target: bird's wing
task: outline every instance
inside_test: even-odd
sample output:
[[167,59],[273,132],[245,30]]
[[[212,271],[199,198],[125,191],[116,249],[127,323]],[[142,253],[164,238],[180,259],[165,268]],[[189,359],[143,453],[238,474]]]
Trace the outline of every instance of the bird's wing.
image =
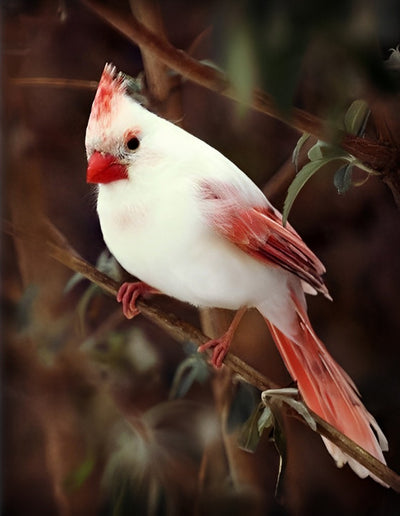
[[258,206],[254,206],[248,198],[245,191],[230,184],[209,180],[202,183],[200,189],[200,196],[201,208],[209,225],[215,230],[249,255],[267,264],[279,266],[297,276],[311,288],[305,290],[322,292],[327,298],[331,298],[322,278],[325,269],[322,263],[306,245],[298,234],[289,224],[283,227],[281,214],[265,201]]

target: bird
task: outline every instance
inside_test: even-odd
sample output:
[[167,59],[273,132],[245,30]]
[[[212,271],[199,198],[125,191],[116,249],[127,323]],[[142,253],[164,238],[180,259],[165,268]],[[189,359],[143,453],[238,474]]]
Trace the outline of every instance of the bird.
[[[87,182],[97,186],[97,212],[105,244],[121,266],[140,281],[122,283],[117,295],[126,317],[131,318],[139,313],[136,303],[139,296],[158,292],[199,307],[215,307],[236,310],[236,315],[226,333],[200,347],[199,351],[212,350],[212,364],[217,368],[221,367],[234,333],[244,312],[249,308],[256,308],[264,318],[279,352],[307,407],[385,464],[383,452],[388,450],[388,442],[377,422],[364,406],[354,382],[330,354],[313,329],[307,313],[306,294],[322,294],[327,300],[331,298],[323,278],[325,267],[289,223],[283,224],[281,215],[249,177],[223,154],[177,125],[150,111],[133,97],[131,78],[107,62],[101,76],[90,112],[85,139],[87,162]],[[329,453],[340,468],[347,463],[362,479],[368,476],[385,485],[380,479],[326,438],[322,437]]]

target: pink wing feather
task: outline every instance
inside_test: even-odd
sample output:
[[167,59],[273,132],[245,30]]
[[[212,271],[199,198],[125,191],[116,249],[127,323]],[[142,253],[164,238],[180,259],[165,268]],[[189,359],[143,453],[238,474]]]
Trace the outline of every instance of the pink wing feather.
[[216,182],[208,182],[201,185],[202,198],[205,202],[205,211],[210,223],[218,232],[249,255],[270,265],[277,265],[296,275],[314,290],[320,292],[330,299],[329,293],[322,279],[325,269],[322,263],[306,245],[290,224],[283,226],[281,214],[266,202],[259,206],[252,206],[240,191],[234,187]]

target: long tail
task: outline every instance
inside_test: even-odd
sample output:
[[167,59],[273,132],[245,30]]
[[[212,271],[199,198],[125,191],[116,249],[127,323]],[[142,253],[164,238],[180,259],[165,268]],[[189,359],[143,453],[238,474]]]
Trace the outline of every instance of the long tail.
[[[312,328],[305,310],[293,296],[298,316],[300,339],[292,340],[284,334],[275,326],[265,319],[280,353],[292,378],[297,381],[299,390],[308,407],[322,418],[369,452],[381,462],[385,463],[382,451],[387,451],[388,445],[386,438],[376,421],[363,405],[359,398],[357,389],[352,380],[330,355],[323,344],[318,338]],[[362,479],[369,475],[380,483],[383,483],[368,470],[328,440],[323,438],[325,445],[339,467],[347,463]]]

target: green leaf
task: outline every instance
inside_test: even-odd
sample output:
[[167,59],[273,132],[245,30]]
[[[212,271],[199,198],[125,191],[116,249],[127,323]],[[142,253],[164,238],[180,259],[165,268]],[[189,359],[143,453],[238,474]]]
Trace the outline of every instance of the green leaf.
[[370,110],[367,103],[363,100],[359,99],[352,102],[345,115],[344,119],[344,123],[345,129],[348,133],[360,136],[365,131],[365,127],[368,120],[370,114]]
[[248,104],[250,101],[255,82],[255,65],[254,50],[252,44],[252,37],[246,24],[241,24],[233,34],[228,56],[227,71],[238,98],[244,104]]
[[310,133],[303,133],[301,137],[299,139],[296,145],[292,155],[292,162],[294,163],[297,173],[298,165],[298,157],[301,150],[304,144],[309,138],[311,136]]
[[169,396],[169,399],[175,399],[184,397],[192,386],[195,381],[202,383],[209,377],[209,369],[203,354],[200,354],[196,352],[196,353],[183,360],[178,367],[175,373]]
[[262,392],[262,401],[266,407],[278,407],[284,403],[288,405],[296,411],[305,421],[313,431],[316,431],[316,423],[308,408],[300,398],[299,400],[299,392],[297,388],[281,388],[277,389],[270,389]]
[[353,165],[352,163],[345,164],[337,169],[334,175],[334,186],[336,187],[339,194],[344,194],[349,190],[352,185],[352,179]]
[[283,480],[287,465],[287,444],[282,417],[281,418],[280,410],[276,407],[271,408],[273,415],[274,420],[274,424],[273,431],[271,439],[274,443],[279,455],[280,460],[278,473],[275,490],[275,496],[279,499],[281,494],[282,486],[282,480]]
[[85,320],[87,309],[92,298],[96,293],[100,292],[100,288],[95,284],[91,284],[84,293],[80,299],[77,306],[77,312],[82,333],[85,333]]
[[246,451],[250,452],[254,452],[257,447],[261,437],[258,426],[258,421],[264,410],[264,405],[260,402],[247,421],[243,426],[240,432],[238,439],[238,443],[239,447]]
[[66,294],[70,292],[79,282],[85,279],[85,278],[81,273],[77,272],[75,272],[68,281],[64,288],[64,294]]
[[270,407],[269,406],[265,406],[263,411],[260,416],[258,420],[258,431],[260,435],[262,434],[265,429],[270,430],[273,428],[274,422],[274,417]]
[[65,487],[69,492],[74,491],[80,488],[84,483],[93,471],[95,465],[95,461],[92,455],[89,455],[78,467],[77,469],[70,473],[67,477],[64,482]]
[[287,222],[290,211],[295,200],[300,191],[310,178],[319,170],[324,166],[330,162],[339,159],[336,155],[334,156],[321,159],[307,163],[298,173],[292,182],[288,189],[288,192],[284,204],[282,220],[284,226]]
[[325,143],[318,139],[317,143],[310,148],[307,155],[310,161],[316,161],[322,158],[321,145],[322,144],[326,145]]
[[229,408],[229,412],[227,417],[226,426],[228,432],[232,432],[247,421],[258,404],[259,398],[258,390],[251,385],[245,382],[239,381],[237,384],[236,390]]
[[109,276],[116,281],[120,281],[120,269],[118,263],[115,258],[111,255],[106,248],[99,256],[96,262],[96,266],[100,271]]
[[[118,263],[114,257],[110,254],[107,249],[101,252],[97,259],[96,264],[96,268],[103,273],[108,275],[118,282],[120,279],[120,269]],[[67,283],[64,288],[64,294],[68,293],[81,281],[87,279],[80,273],[74,273]]]
[[320,140],[318,140],[316,144],[308,151],[308,156],[311,161],[316,161],[321,159],[330,158],[338,158],[348,159],[352,156],[339,147],[325,142]]
[[[186,363],[183,369],[179,370],[177,375],[175,376],[172,387],[170,393],[169,399],[175,399],[184,397],[187,393],[195,381],[197,376],[196,368],[194,365],[190,366]],[[191,361],[193,359],[187,359]]]

